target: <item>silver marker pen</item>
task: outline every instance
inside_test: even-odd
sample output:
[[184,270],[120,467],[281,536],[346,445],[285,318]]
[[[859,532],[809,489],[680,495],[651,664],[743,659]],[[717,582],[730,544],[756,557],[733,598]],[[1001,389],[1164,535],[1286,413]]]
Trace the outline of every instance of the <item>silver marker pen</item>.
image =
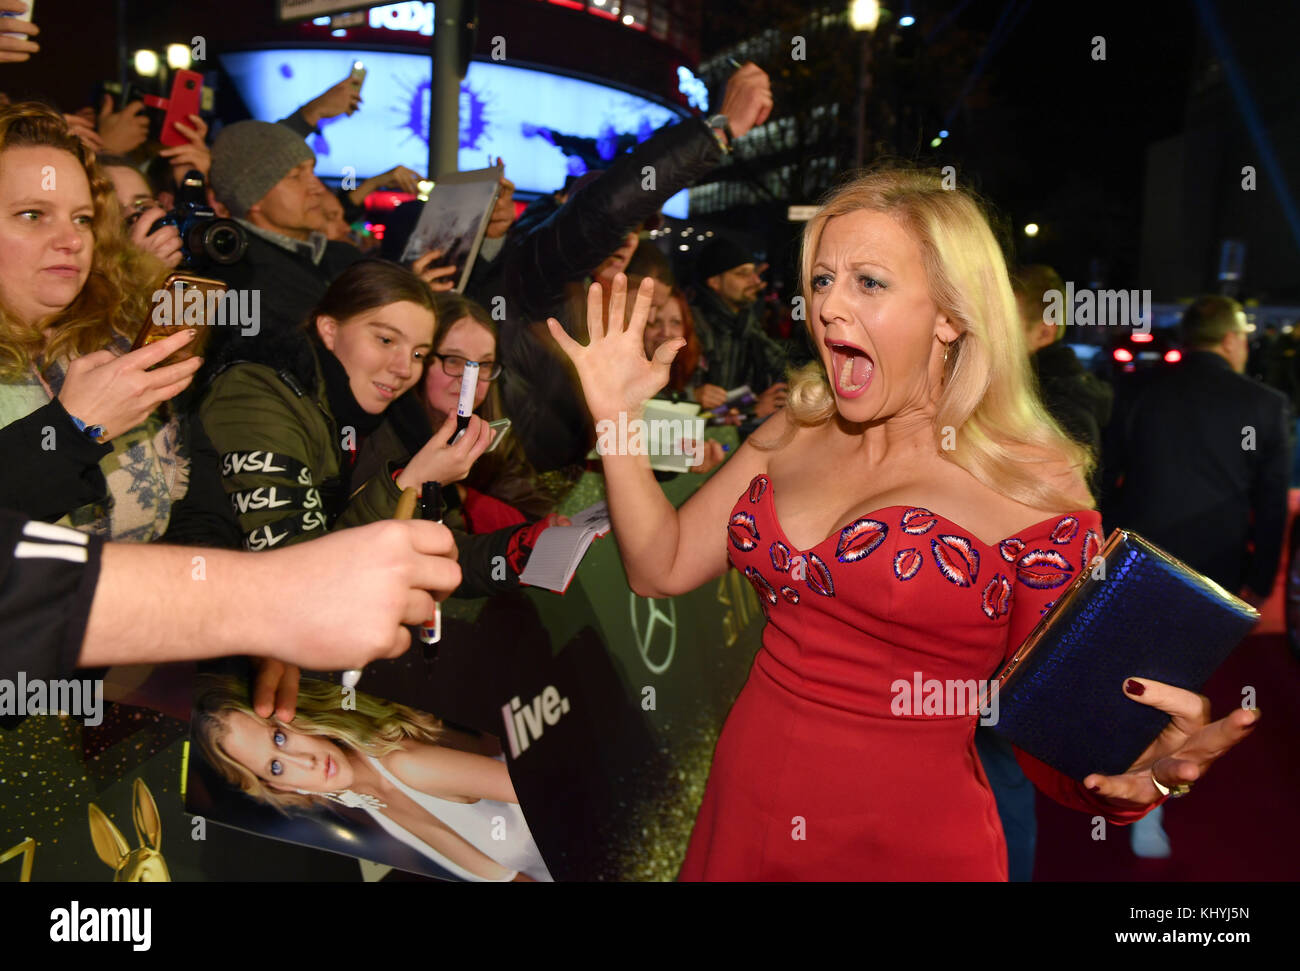
[[[394,519],[400,520],[413,518],[418,500],[416,489],[409,488],[404,489],[397,503]],[[362,669],[348,669],[342,673],[341,680],[343,687],[350,689],[356,688],[363,673]]]
[[[422,484],[420,505],[422,518],[440,523],[442,523],[445,508],[439,482],[429,481]],[[441,636],[441,614],[440,605],[435,599],[433,618],[418,626],[418,634],[422,644],[431,645],[439,643]],[[477,375],[477,364],[474,371]]]
[[457,409],[456,430],[448,444],[454,444],[461,436],[468,427],[470,418],[473,413],[479,374],[479,363],[467,361],[464,366]]

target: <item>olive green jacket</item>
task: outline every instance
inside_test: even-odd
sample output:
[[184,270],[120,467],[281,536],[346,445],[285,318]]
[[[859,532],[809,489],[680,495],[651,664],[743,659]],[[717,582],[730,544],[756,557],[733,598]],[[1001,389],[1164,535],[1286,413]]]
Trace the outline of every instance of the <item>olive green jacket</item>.
[[[407,462],[410,454],[393,435],[382,434],[391,415],[367,438],[361,479],[350,468],[344,452],[360,443],[357,429],[339,427],[330,407],[324,377],[315,342],[295,332],[265,341],[250,341],[231,352],[244,357],[217,369],[198,412],[220,461],[223,486],[233,506],[246,549],[265,551],[320,536],[330,531],[394,517],[400,493],[392,474]],[[461,530],[462,522],[450,516],[446,521],[456,542],[463,579],[453,596],[468,597],[490,596],[519,586],[517,574],[504,567],[516,526],[474,536]]]
[[311,539],[335,528],[345,528],[393,517],[400,492],[390,474],[376,474],[350,496],[347,490],[348,471],[344,457],[345,436],[357,437],[356,429],[339,429],[330,409],[319,364],[313,353],[314,382],[306,387],[292,368],[252,362],[235,363],[216,376],[200,408],[200,418],[220,458],[223,481],[249,550],[263,550]]

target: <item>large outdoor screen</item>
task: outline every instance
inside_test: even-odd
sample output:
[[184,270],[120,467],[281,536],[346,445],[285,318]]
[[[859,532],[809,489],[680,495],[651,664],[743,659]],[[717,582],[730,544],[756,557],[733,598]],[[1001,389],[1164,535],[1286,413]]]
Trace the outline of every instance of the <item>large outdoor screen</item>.
[[[459,169],[482,169],[502,157],[508,177],[523,191],[544,192],[558,190],[568,174],[581,174],[681,117],[679,112],[644,97],[599,84],[546,72],[475,60],[461,86]],[[318,158],[317,173],[324,177],[342,177],[349,165],[360,180],[402,164],[423,173],[427,163],[428,97],[431,80],[431,59],[425,55],[341,49],[273,49],[223,54],[221,62],[255,119],[279,120],[349,74],[354,60],[362,60],[368,72],[362,90],[363,105],[356,114],[326,121],[309,141]],[[688,216],[685,190],[669,200],[664,212],[680,218]]]

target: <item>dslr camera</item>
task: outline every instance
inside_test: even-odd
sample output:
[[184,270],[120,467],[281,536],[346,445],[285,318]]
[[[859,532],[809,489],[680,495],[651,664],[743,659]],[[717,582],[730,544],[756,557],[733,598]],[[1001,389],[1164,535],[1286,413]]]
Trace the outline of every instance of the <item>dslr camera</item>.
[[207,202],[206,186],[202,174],[197,170],[190,170],[177,186],[174,209],[156,221],[150,230],[150,234],[165,226],[175,226],[180,236],[183,259],[182,266],[197,269],[212,265],[230,265],[241,261],[247,249],[248,239],[243,228],[233,220],[219,217]]

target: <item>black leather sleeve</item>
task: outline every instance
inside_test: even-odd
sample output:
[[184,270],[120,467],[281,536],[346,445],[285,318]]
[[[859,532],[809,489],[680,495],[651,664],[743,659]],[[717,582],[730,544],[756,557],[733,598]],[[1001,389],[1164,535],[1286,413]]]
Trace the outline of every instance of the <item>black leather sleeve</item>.
[[161,538],[162,543],[232,549],[242,549],[242,533],[223,485],[219,458],[197,414],[191,413],[182,419],[182,435],[190,456],[190,470],[186,496],[172,507],[167,530]]
[[28,522],[25,517],[0,510],[0,677],[13,680],[20,671],[29,679],[69,678],[77,665],[99,574],[103,543],[100,537],[88,536],[63,527]]
[[483,534],[469,534],[456,529],[451,529],[458,551],[458,562],[462,571],[462,583],[451,595],[457,598],[489,597],[519,587],[519,577],[507,566],[506,555],[510,539],[522,526],[514,526]]
[[307,120],[303,112],[304,105],[288,116],[278,120],[278,123],[286,126],[305,139],[313,133],[319,134],[319,127],[311,125]]
[[590,272],[617,247],[626,233],[658,211],[665,201],[703,176],[721,161],[725,153],[703,119],[689,119],[661,129],[634,150],[619,157],[608,170],[569,199],[556,213],[508,243],[504,255],[504,279],[513,282],[514,293],[506,297],[518,302],[525,318],[544,319],[562,297],[564,284]]
[[107,493],[107,485],[98,462],[113,449],[110,444],[95,444],[78,431],[57,398],[27,416],[0,429],[0,507],[24,514],[30,518],[52,522],[81,507],[103,499]]

